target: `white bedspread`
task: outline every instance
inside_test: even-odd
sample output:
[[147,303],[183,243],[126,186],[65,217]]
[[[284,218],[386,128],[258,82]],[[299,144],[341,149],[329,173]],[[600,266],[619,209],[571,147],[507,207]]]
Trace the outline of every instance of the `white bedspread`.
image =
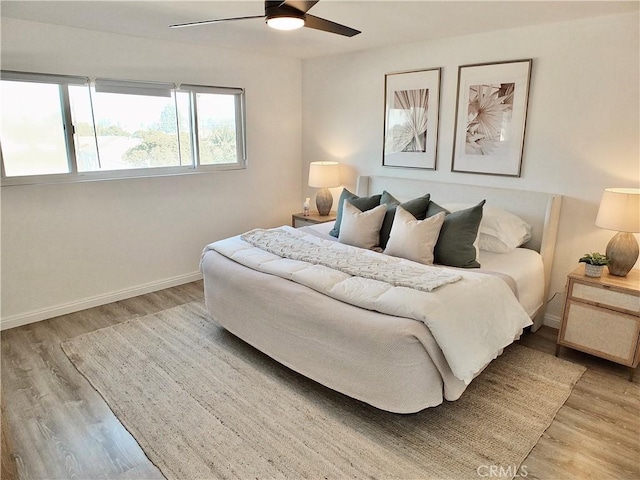
[[[463,278],[459,281],[442,286],[431,292],[422,291],[400,286],[394,286],[382,281],[354,276],[320,265],[284,258],[251,245],[238,236],[211,243],[204,251],[213,250],[243,265],[258,271],[275,275],[297,282],[335,299],[363,308],[423,322],[430,330],[441,349],[454,375],[467,384],[508,345],[521,335],[523,328],[533,323],[504,281],[494,276],[463,270],[454,270]],[[324,240],[289,227],[282,227],[290,233],[318,245],[356,252],[363,252],[357,248]],[[414,262],[367,251],[368,255],[384,264],[395,263],[399,266],[415,266]]]

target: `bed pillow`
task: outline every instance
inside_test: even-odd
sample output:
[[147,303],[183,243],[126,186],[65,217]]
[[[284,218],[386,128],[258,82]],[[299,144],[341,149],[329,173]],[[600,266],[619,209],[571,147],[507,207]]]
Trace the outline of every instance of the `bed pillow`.
[[384,249],[387,245],[394,220],[397,205],[402,206],[406,211],[410,213],[418,220],[424,220],[427,215],[427,210],[430,199],[430,193],[421,197],[401,203],[387,191],[383,191],[380,202],[380,204],[386,204],[387,210],[380,232],[380,247]]
[[396,208],[389,239],[384,253],[393,256],[400,257],[417,262],[430,265],[434,263],[434,248],[438,239],[441,228],[445,218],[445,213],[441,212],[433,216],[423,220],[416,219],[416,217],[399,205]]
[[344,188],[340,196],[336,218],[333,229],[328,233],[332,236],[339,237],[344,201],[348,200],[361,211],[366,211],[380,205],[381,194],[379,194],[367,197],[360,197],[357,195]]
[[372,209],[363,212],[352,204],[348,200],[344,200],[342,214],[342,221],[338,241],[342,243],[367,249],[371,249],[378,246],[379,242],[379,233],[385,215],[386,209],[386,205],[379,205]]
[[479,248],[484,251],[496,253],[508,253],[514,250],[518,246],[514,247],[505,243],[497,237],[480,233],[479,238]]
[[[517,216],[511,213],[499,208],[491,206],[485,206],[483,210],[483,218],[480,225],[479,231],[480,235],[479,240],[479,246],[481,250],[497,253],[508,253],[518,247],[528,242],[531,238],[532,227],[526,222]],[[471,205],[459,204],[448,204],[444,206],[452,211],[458,210],[462,208],[467,208]]]
[[531,238],[532,226],[517,216],[511,213],[495,207],[488,207],[484,213],[480,228],[480,248],[486,250],[501,253],[507,253],[528,242]]
[[[469,208],[452,212],[446,215],[434,251],[435,263],[448,266],[467,268],[480,268],[475,243],[478,236],[479,227],[482,219],[485,200],[478,204]],[[431,211],[443,210],[444,208],[436,204],[431,206]]]

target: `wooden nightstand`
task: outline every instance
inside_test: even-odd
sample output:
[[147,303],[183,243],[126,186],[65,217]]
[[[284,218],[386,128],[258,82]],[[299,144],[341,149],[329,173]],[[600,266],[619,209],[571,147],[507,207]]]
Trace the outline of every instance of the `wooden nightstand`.
[[336,220],[336,211],[331,211],[328,215],[322,216],[316,211],[314,212],[310,212],[309,216],[304,216],[303,213],[297,213],[292,215],[292,226],[295,228],[312,225],[324,223]]
[[584,264],[568,275],[567,294],[562,321],[558,337],[556,351],[556,357],[562,345],[631,367],[630,380],[632,382],[635,369],[640,362],[640,272],[634,269],[625,277],[610,276],[606,269],[601,278],[588,277],[584,275]]

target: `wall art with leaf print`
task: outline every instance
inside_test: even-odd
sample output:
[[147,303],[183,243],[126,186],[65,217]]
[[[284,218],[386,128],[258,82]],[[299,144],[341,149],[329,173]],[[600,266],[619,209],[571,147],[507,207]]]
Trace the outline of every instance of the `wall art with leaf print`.
[[385,74],[385,110],[384,133],[383,166],[431,169],[436,169],[440,87],[440,68],[434,69]]
[[523,60],[497,63],[460,66],[458,73],[458,93],[457,98],[452,171],[510,176],[520,176],[521,171],[532,60]]

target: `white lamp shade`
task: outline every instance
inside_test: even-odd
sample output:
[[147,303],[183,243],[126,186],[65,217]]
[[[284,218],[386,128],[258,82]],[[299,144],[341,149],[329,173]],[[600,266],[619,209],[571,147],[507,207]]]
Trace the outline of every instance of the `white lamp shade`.
[[601,201],[596,221],[596,225],[602,228],[616,231],[637,233],[640,232],[640,189],[632,188],[609,188],[604,190]]
[[330,162],[310,162],[309,179],[308,183],[310,187],[319,188],[329,188],[341,186],[340,170],[340,166],[338,162]]

